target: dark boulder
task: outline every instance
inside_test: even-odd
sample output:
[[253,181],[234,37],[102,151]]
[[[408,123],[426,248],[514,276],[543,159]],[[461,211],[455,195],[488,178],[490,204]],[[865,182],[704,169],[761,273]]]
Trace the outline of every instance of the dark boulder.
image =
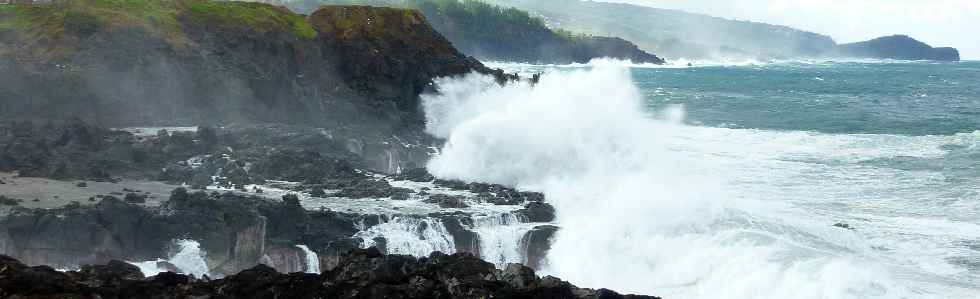
[[354,181],[350,184],[341,188],[338,192],[334,193],[333,196],[340,197],[344,197],[356,199],[369,198],[385,198],[391,196],[395,191],[391,185],[387,181],[378,179],[359,179]]
[[465,202],[464,198],[460,196],[454,196],[442,194],[433,194],[426,200],[423,202],[437,204],[442,208],[454,208],[458,209],[462,208],[466,208],[470,207]]
[[124,200],[128,203],[134,203],[141,204],[146,202],[147,195],[146,197],[146,195],[134,193],[130,192],[125,195]]
[[418,182],[431,182],[435,180],[434,176],[429,173],[425,168],[415,168],[403,172],[396,177],[397,179]]
[[524,208],[518,211],[518,213],[524,216],[528,222],[551,222],[555,220],[555,211],[554,207],[549,204],[542,202],[535,202],[537,201],[527,203]]
[[97,287],[105,285],[118,285],[127,280],[143,280],[144,276],[139,268],[128,263],[116,260],[112,260],[107,265],[90,265],[82,266],[78,273],[82,277],[90,278],[82,282],[91,287]]

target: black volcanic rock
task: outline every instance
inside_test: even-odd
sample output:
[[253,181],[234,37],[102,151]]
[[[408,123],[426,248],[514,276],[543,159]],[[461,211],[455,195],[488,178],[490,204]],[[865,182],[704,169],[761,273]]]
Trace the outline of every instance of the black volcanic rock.
[[376,248],[354,250],[342,256],[336,268],[321,275],[300,273],[282,274],[267,266],[260,265],[223,279],[204,281],[168,272],[144,279],[121,269],[120,265],[104,267],[88,267],[84,271],[62,273],[47,267],[29,267],[12,258],[0,255],[0,297],[11,298],[248,298],[637,298],[658,298],[649,296],[623,295],[604,289],[596,290],[579,288],[553,277],[539,278],[531,269],[517,265],[510,265],[503,271],[495,269],[493,265],[468,254],[445,255],[437,252],[425,258],[397,255],[383,255]]
[[836,50],[836,55],[847,57],[876,58],[887,59],[910,60],[960,61],[959,51],[954,48],[935,48],[929,45],[905,35],[894,35],[873,39],[868,41],[839,45]]
[[529,222],[549,222],[554,221],[555,217],[555,211],[554,207],[549,204],[542,202],[528,202],[523,209],[517,211],[526,218]]
[[455,196],[442,194],[432,194],[425,202],[439,205],[442,208],[467,208],[468,206],[464,201],[463,197],[459,196]]
[[435,180],[435,177],[431,174],[424,168],[414,168],[403,172],[399,174],[396,178],[404,180],[412,181],[417,182],[431,182]]
[[544,225],[536,227],[527,233],[521,240],[521,244],[523,248],[526,248],[525,258],[527,266],[537,269],[540,269],[543,265],[547,252],[550,251],[552,239],[559,228],[553,225]]

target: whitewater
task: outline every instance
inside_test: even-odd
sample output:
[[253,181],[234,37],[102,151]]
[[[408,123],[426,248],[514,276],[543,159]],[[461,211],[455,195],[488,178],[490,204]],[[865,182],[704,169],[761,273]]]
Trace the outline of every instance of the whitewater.
[[626,63],[599,61],[581,67],[519,66],[509,71],[545,73],[537,84],[523,83],[498,86],[491,77],[475,75],[437,80],[438,93],[423,95],[428,132],[448,141],[427,167],[437,177],[506,184],[546,194],[547,201],[556,207],[559,229],[542,271],[579,285],[677,298],[976,298],[980,293],[980,134],[976,112],[980,110],[976,81],[950,73],[958,71],[976,75],[977,64],[834,62],[664,68],[633,67]]

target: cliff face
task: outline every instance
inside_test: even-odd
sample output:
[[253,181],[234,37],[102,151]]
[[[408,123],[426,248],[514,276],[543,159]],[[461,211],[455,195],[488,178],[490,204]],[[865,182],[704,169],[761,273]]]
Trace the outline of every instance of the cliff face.
[[255,3],[179,0],[124,1],[86,0],[47,5],[5,5],[0,8],[0,108],[0,117],[7,119],[54,119],[79,118],[107,125],[204,124],[235,122],[281,122],[341,126],[363,126],[385,131],[394,125],[418,124],[421,119],[417,106],[418,95],[435,77],[456,75],[472,71],[491,72],[474,59],[462,55],[428,25],[423,17],[414,11],[360,7],[326,7],[308,17],[294,14],[283,8]]
[[892,36],[882,37],[862,42],[838,45],[835,55],[849,57],[876,58],[908,60],[926,60],[949,61],[960,61],[959,51],[954,48],[935,48],[929,45],[905,35],[894,35]]

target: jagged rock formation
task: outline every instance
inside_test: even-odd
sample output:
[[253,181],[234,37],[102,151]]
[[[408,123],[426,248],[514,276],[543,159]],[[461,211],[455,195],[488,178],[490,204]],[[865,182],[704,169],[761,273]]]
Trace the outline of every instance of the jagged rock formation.
[[499,71],[488,70],[479,62],[458,52],[449,42],[429,26],[421,14],[408,10],[360,7],[325,7],[308,17],[268,4],[201,0],[153,0],[118,5],[106,0],[61,1],[48,5],[3,5],[0,10],[0,115],[3,119],[58,120],[77,118],[111,126],[160,124],[169,125],[190,125],[238,122],[271,122],[309,124],[357,130],[359,134],[385,136],[421,124],[422,117],[417,104],[419,93],[428,88],[433,78],[476,71],[506,77]]
[[929,45],[905,35],[894,35],[892,36],[881,37],[867,41],[840,45],[836,48],[835,55],[845,57],[873,58],[886,59],[911,60],[960,61],[959,51],[954,48],[943,47],[935,48]]
[[322,274],[280,274],[270,267],[260,265],[224,279],[204,280],[172,273],[164,273],[146,279],[136,267],[117,261],[110,262],[105,266],[86,266],[82,270],[63,273],[48,267],[29,267],[7,256],[0,256],[0,297],[9,298],[205,298],[593,298],[597,299],[632,298],[658,298],[649,296],[623,295],[604,289],[597,290],[580,288],[554,277],[539,278],[532,269],[514,264],[501,271],[491,264],[467,254],[446,255],[438,252],[424,258],[396,255],[383,255],[377,249],[355,250],[342,256],[336,268]]

